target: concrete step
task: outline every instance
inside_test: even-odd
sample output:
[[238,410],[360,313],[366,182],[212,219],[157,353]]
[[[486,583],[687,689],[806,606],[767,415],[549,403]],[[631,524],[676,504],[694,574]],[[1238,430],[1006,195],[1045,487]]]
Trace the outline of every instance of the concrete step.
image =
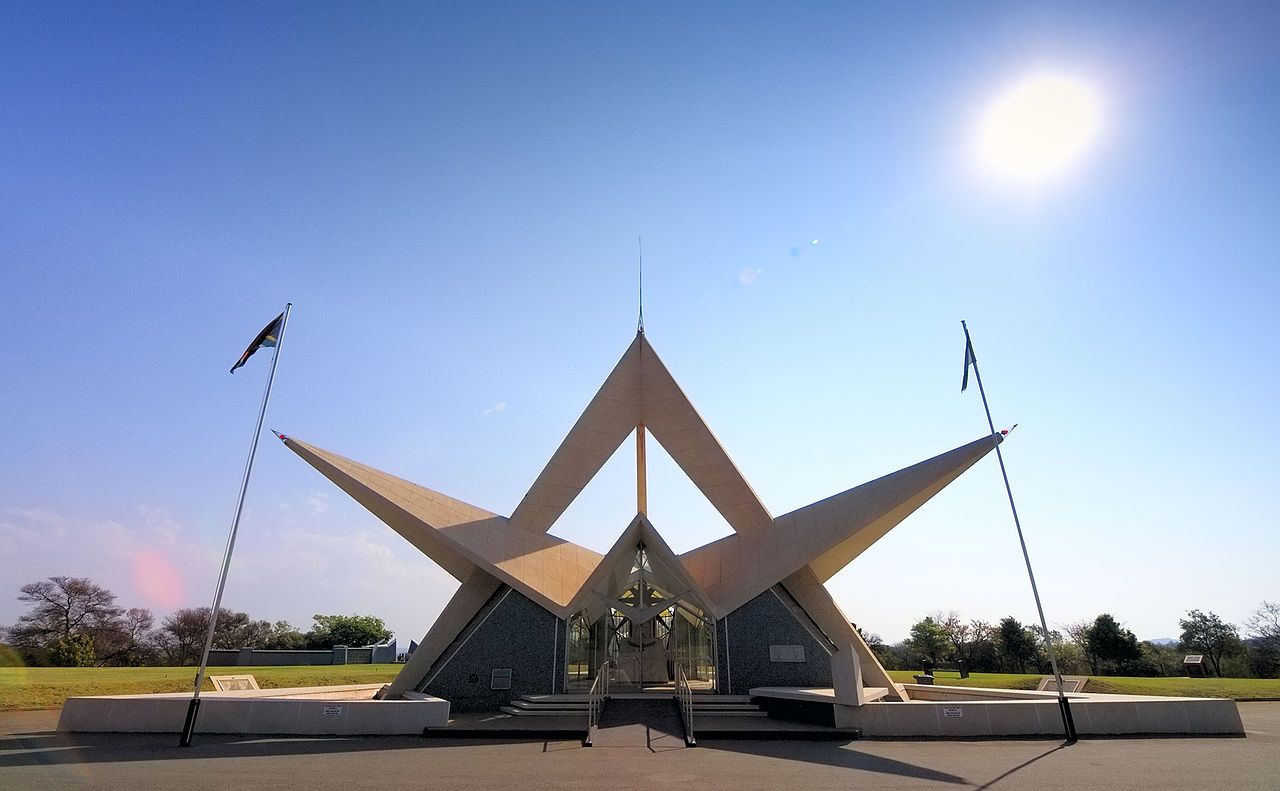
[[719,704],[728,703],[751,703],[752,699],[750,695],[709,694],[704,694],[694,693],[693,698],[694,703],[715,703]]
[[523,708],[508,705],[500,707],[500,711],[506,714],[524,717],[548,716],[555,717],[579,717],[585,720],[586,710],[547,707]]
[[552,708],[566,710],[586,712],[589,707],[587,703],[565,702],[556,702],[530,701],[523,699],[512,700],[510,705],[514,707],[527,710]]
[[562,694],[550,694],[524,695],[519,699],[532,703],[577,703],[586,704],[590,699],[590,695],[586,694],[570,693]]
[[756,709],[754,710],[745,709],[741,710],[717,710],[705,712],[694,711],[694,722],[696,728],[700,717],[729,718],[768,718],[768,713],[764,711]]

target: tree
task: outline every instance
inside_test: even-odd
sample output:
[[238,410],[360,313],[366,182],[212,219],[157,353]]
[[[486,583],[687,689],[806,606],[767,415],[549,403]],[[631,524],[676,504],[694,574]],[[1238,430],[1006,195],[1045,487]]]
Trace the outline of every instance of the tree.
[[907,644],[916,653],[933,665],[937,665],[940,661],[948,655],[951,649],[951,644],[946,632],[941,625],[931,616],[927,616],[911,627]]
[[313,616],[316,623],[306,635],[307,647],[314,649],[325,649],[337,645],[357,647],[380,643],[390,639],[394,635],[386,628],[382,619],[374,616],[350,615],[327,615],[317,614]]
[[1080,621],[1071,623],[1062,626],[1062,629],[1070,640],[1078,646],[1083,653],[1087,648],[1087,634],[1088,630],[1092,624],[1088,621]]
[[1015,672],[1024,673],[1028,664],[1035,662],[1037,651],[1036,635],[1011,616],[1002,619],[996,629],[995,640],[996,650],[1006,668]]
[[877,633],[865,631],[864,629],[851,622],[851,624],[864,641],[873,651],[878,648],[884,645],[882,637]]
[[1280,668],[1280,604],[1264,601],[1245,623],[1250,651],[1249,661],[1252,672],[1259,677],[1273,677]]
[[10,643],[21,650],[29,660],[42,657],[56,664],[124,664],[137,659],[141,653],[145,634],[152,626],[152,616],[149,610],[135,607],[127,611],[115,604],[116,595],[87,578],[57,576],[21,586],[18,600],[31,606],[29,611],[20,617],[16,625],[6,630]]
[[1263,641],[1276,649],[1280,651],[1280,604],[1263,601],[1259,607],[1245,623],[1246,631],[1252,639]]
[[[210,607],[179,609],[165,618],[160,629],[153,633],[152,643],[157,650],[163,653],[168,664],[180,666],[199,663],[209,626]],[[263,647],[272,635],[272,625],[266,621],[253,621],[247,613],[219,608],[212,647],[216,649],[237,649],[247,647]]]
[[1169,644],[1159,644],[1148,641],[1143,641],[1139,644],[1142,651],[1142,659],[1158,676],[1175,676],[1182,675],[1184,669],[1183,662],[1183,654],[1176,646]]
[[1085,651],[1094,674],[1117,674],[1127,668],[1131,669],[1142,657],[1142,652],[1136,637],[1132,631],[1125,629],[1111,614],[1103,613],[1098,616],[1084,633]]
[[142,664],[150,660],[155,654],[150,638],[154,622],[154,618],[150,610],[142,608],[130,608],[108,627],[103,629],[97,637],[95,648],[99,664],[122,666]]
[[268,649],[283,650],[291,650],[302,649],[306,647],[306,636],[287,621],[281,620],[272,625],[269,637],[261,647]]
[[1207,614],[1193,608],[1187,614],[1187,619],[1180,619],[1179,624],[1182,630],[1181,643],[1186,650],[1199,652],[1208,658],[1216,676],[1221,677],[1221,662],[1224,657],[1240,653],[1244,649],[1235,625],[1223,622],[1219,616],[1211,612]]
[[[1083,650],[1073,639],[1055,639],[1054,645],[1060,670],[1064,674],[1082,674],[1087,672],[1088,664]],[[1051,633],[1060,637],[1060,633],[1055,631]]]
[[49,653],[51,664],[61,667],[87,667],[95,664],[95,654],[92,636],[83,633],[73,635],[67,638],[58,638],[50,648]]
[[944,614],[934,614],[950,642],[955,656],[968,670],[973,671],[990,664],[989,660],[994,658],[993,636],[996,628],[983,620],[973,620],[966,623],[955,610]]
[[91,632],[111,622],[122,613],[122,609],[114,605],[115,595],[88,579],[57,576],[21,586],[18,600],[31,606],[30,611],[19,617],[18,624],[8,630],[10,642],[16,646],[47,647],[60,639],[66,640],[76,635]]

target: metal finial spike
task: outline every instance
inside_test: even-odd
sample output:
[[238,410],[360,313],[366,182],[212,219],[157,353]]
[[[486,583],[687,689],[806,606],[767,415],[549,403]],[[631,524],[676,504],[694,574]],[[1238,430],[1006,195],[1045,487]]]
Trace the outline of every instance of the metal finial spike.
[[643,297],[643,259],[642,236],[637,236],[638,248],[638,287],[639,313],[637,331],[638,334],[644,334]]

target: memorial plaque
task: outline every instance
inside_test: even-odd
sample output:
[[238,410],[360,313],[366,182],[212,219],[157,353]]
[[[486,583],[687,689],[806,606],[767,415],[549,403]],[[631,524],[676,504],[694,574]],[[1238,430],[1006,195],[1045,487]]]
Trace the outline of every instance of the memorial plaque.
[[341,705],[327,705],[323,707],[323,715],[328,716],[336,716],[342,714],[343,708]]
[[956,706],[943,707],[943,716],[946,718],[959,718],[963,717],[963,711],[962,707]]
[[213,684],[216,690],[220,692],[258,690],[259,687],[253,675],[227,675],[225,676],[209,676],[210,680]]
[[779,663],[801,663],[805,662],[805,653],[803,645],[769,645],[770,658],[770,662]]

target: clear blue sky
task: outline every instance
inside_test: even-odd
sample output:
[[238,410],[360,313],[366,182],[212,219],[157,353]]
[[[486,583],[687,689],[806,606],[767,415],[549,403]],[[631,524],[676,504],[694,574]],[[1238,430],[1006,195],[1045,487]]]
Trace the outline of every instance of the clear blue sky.
[[[961,397],[962,319],[969,320],[999,424],[1021,423],[1005,449],[1052,625],[1110,612],[1145,638],[1176,636],[1178,616],[1195,606],[1240,623],[1263,599],[1280,600],[1276,390],[1280,311],[1280,9],[1270,3],[1004,4],[401,4],[8,4],[0,8],[0,346],[0,623],[13,623],[18,585],[53,574],[90,576],[156,613],[208,603],[269,358],[261,354],[233,377],[226,369],[287,299],[295,306],[267,425],[492,510],[509,513],[630,340],[635,329],[635,236],[644,234],[647,335],[769,508],[781,513],[976,438],[986,430],[976,391]],[[372,612],[384,616],[404,643],[422,635],[456,584],[274,440],[262,445],[225,603],[306,628],[314,612]],[[933,608],[985,619],[1035,614],[994,459],[984,461],[829,583],[851,618],[892,640]],[[994,181],[973,165],[969,139],[981,107],[1010,82],[1040,67],[1086,78],[1104,98],[1102,137],[1067,176],[1033,191]],[[553,532],[603,551],[632,515],[631,457],[626,447]],[[720,535],[726,527],[661,453],[652,452],[651,517],[678,551]]]

